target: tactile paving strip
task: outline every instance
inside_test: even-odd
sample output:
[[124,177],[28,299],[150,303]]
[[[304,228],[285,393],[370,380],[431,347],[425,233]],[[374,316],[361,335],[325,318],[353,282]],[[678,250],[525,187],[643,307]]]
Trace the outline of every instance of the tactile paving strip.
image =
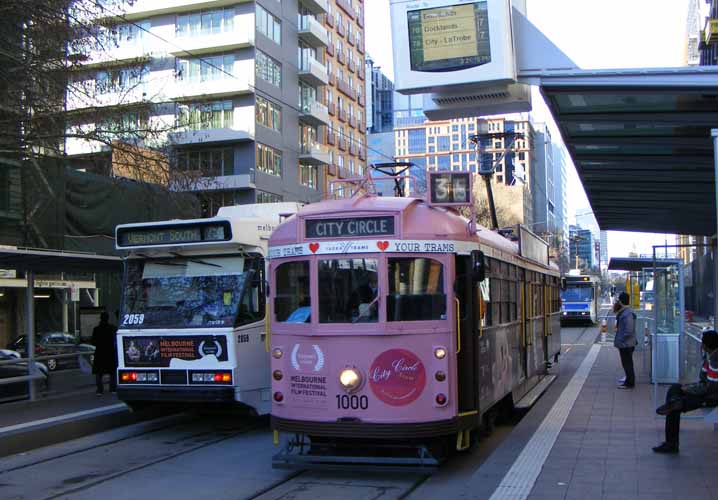
[[528,497],[539,474],[588,376],[601,348],[599,344],[594,344],[558,399],[504,477],[489,500],[524,500]]

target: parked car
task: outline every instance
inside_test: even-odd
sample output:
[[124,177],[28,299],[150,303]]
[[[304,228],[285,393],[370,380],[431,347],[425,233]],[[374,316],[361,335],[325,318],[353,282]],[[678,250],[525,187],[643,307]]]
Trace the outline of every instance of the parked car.
[[[11,350],[0,349],[0,401],[3,401],[27,397],[28,385],[28,381],[22,381],[7,383],[3,383],[3,379],[19,377],[23,377],[28,375],[28,368],[27,361],[21,361],[17,363],[9,364],[3,364],[2,362],[22,359],[19,352]],[[33,382],[37,390],[47,389],[49,380],[49,371],[47,366],[37,361],[36,366],[38,372],[39,378]]]
[[[78,356],[51,358],[47,358],[49,356],[65,354],[89,355],[90,363],[94,362],[94,346],[87,344],[81,343],[72,335],[61,332],[49,332],[37,335],[35,349],[35,356],[41,356],[45,358],[43,362],[47,365],[47,368],[51,371],[61,368],[77,368],[79,365]],[[27,354],[26,339],[26,335],[22,335],[8,345],[9,349],[19,352],[25,358]]]

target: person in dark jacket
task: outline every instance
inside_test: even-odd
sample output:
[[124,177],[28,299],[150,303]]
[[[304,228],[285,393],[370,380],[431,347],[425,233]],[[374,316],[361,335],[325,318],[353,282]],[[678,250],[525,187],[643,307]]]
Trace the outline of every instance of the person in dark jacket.
[[718,333],[712,329],[708,329],[703,332],[701,345],[703,353],[703,363],[698,383],[685,385],[675,384],[669,388],[666,398],[666,403],[657,409],[656,413],[666,416],[665,429],[665,441],[659,445],[653,448],[653,452],[675,454],[679,452],[680,414],[706,406],[718,406]]
[[636,345],[635,327],[636,321],[636,315],[629,306],[630,298],[627,293],[623,292],[619,296],[619,300],[614,306],[614,312],[616,312],[616,333],[614,341],[614,346],[619,350],[621,362],[625,373],[625,378],[623,382],[617,386],[620,389],[630,389],[634,387],[635,383],[635,375],[632,356]]
[[117,327],[109,323],[109,316],[106,312],[102,312],[100,318],[100,324],[93,329],[92,338],[92,343],[96,348],[94,357],[93,372],[96,377],[97,396],[104,393],[103,374],[110,374],[110,392],[116,392],[116,372],[118,363],[117,359],[116,344],[116,337]]

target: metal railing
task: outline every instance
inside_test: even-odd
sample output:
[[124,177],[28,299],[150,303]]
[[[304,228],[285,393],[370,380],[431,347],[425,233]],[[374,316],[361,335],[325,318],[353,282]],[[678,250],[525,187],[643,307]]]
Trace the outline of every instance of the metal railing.
[[15,377],[4,378],[0,378],[0,385],[6,385],[25,381],[29,381],[44,378],[44,375],[40,374],[35,364],[36,362],[54,359],[66,359],[84,356],[90,358],[95,354],[91,352],[86,353],[71,353],[51,355],[35,356],[32,361],[27,358],[17,358],[0,361],[0,366],[19,365],[28,365],[28,375]]

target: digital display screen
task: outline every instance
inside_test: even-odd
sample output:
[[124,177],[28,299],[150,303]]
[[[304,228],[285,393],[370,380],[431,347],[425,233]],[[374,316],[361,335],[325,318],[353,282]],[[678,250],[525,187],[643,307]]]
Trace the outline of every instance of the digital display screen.
[[489,33],[489,25],[487,0],[434,8],[407,11],[411,71],[433,72],[452,71],[474,67],[491,62],[491,51]]
[[305,221],[305,237],[313,239],[320,238],[345,237],[365,237],[394,235],[394,216],[381,216],[379,217],[367,217],[335,219],[311,219]]
[[117,228],[117,247],[129,247],[176,244],[227,241],[231,239],[231,229],[228,222],[213,222],[209,223],[185,224],[170,226],[154,226],[131,228]]
[[472,203],[471,182],[471,172],[443,172],[441,173],[430,173],[430,200],[432,204],[464,204],[468,205]]

